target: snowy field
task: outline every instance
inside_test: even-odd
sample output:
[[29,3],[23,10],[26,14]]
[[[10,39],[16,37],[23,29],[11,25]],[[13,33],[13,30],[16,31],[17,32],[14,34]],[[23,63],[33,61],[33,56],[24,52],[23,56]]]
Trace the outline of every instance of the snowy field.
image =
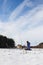
[[30,51],[21,50],[17,49],[0,49],[0,65],[43,65],[43,49],[33,49]]

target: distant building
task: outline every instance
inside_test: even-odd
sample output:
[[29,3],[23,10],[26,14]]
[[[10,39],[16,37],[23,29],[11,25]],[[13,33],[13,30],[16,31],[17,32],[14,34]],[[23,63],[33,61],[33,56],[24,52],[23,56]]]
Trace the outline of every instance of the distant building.
[[18,49],[22,49],[22,45],[18,44],[17,47]]

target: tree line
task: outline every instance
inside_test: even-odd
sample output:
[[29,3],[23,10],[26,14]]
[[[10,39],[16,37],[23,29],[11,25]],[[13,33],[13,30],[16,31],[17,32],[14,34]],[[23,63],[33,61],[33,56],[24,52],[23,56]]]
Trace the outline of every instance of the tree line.
[[11,48],[15,47],[15,41],[11,38],[7,38],[6,36],[0,35],[0,48]]
[[[15,41],[11,38],[7,38],[6,36],[0,35],[0,48],[22,48],[27,48],[28,44],[27,46],[23,46],[19,44],[18,46],[17,44],[17,47],[15,45]],[[32,48],[43,48],[43,42],[39,43],[39,45],[33,46],[29,46]]]

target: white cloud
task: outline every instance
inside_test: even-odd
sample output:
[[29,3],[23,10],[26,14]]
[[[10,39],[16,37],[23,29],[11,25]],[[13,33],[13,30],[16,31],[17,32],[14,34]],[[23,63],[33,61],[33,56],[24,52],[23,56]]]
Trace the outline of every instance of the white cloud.
[[25,0],[19,5],[18,6],[11,14],[9,19],[11,20],[15,20],[16,17],[21,13],[25,6],[29,7],[33,6],[32,2],[28,0]]
[[[21,42],[25,44],[26,41],[29,40],[33,44],[37,43],[37,42],[40,42],[43,41],[43,24],[42,21],[43,21],[43,5],[38,6],[36,8],[33,8],[32,10],[26,13],[24,16],[20,16],[20,18],[15,21],[13,20],[13,17],[15,18],[20,13],[24,6],[24,5],[23,3],[22,6],[21,5],[13,12],[13,15],[10,16],[10,20],[8,22],[2,22],[2,21],[0,21],[0,33],[7,36],[7,37],[12,37],[13,39],[15,39],[16,43],[21,43]],[[38,24],[42,23],[42,26]],[[22,9],[18,10],[19,8],[20,7]],[[16,15],[14,16],[14,14]],[[37,27],[37,25],[39,26]],[[12,18],[12,21],[11,18]],[[23,7],[22,7],[23,6]],[[36,27],[35,26],[36,26]],[[35,28],[34,28],[35,27]],[[23,41],[23,42],[22,41]]]

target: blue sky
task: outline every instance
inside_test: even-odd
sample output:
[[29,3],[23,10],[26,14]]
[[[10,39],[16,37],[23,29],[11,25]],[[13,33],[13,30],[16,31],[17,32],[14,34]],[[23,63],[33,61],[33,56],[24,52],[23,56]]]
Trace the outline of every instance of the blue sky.
[[[6,21],[8,19],[9,16],[13,12],[13,10],[15,10],[24,0],[0,0],[0,17],[1,17],[1,20],[5,21],[5,18],[6,18]],[[28,2],[27,2],[27,6],[24,6],[23,10],[21,12],[19,15],[22,15],[25,14],[27,11],[31,10],[33,7],[36,7],[37,5],[39,5],[39,4],[43,4],[43,0],[28,0]],[[31,1],[30,5],[31,4],[29,8],[28,3],[29,1]],[[33,7],[31,7],[32,5]],[[26,0],[25,0],[26,1]]]
[[15,8],[24,0],[0,0],[0,16],[4,22],[6,17],[7,20],[8,18],[8,17]]
[[[15,39],[16,43],[22,43],[25,44],[27,40],[31,42],[31,45],[35,45],[41,42],[43,42],[43,0],[0,0],[0,34],[5,35],[14,39]],[[21,42],[21,41],[22,41],[23,42]]]

